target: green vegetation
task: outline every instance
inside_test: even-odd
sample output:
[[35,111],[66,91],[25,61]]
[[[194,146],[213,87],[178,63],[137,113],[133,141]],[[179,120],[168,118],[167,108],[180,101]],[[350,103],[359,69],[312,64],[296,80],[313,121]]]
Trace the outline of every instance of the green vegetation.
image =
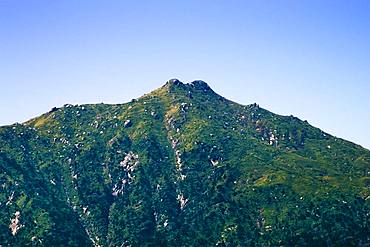
[[292,116],[279,116],[261,108],[256,104],[243,106],[219,96],[202,81],[184,84],[176,80],[171,80],[162,87],[127,104],[113,105],[100,104],[76,106],[66,105],[25,123],[0,128],[0,245],[5,246],[364,246],[370,245],[370,201],[369,197],[370,173],[370,151],[352,143],[332,136]]

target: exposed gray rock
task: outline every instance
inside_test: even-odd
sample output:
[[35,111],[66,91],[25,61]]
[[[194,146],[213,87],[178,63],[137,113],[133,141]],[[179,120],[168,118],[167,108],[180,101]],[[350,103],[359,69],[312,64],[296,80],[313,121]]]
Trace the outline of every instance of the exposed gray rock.
[[124,127],[127,128],[132,126],[132,121],[129,119],[124,122]]

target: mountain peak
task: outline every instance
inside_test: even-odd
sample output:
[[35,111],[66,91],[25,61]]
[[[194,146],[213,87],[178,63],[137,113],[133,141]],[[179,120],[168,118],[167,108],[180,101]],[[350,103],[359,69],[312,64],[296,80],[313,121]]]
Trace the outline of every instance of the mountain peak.
[[179,89],[189,94],[197,92],[200,93],[212,94],[212,95],[216,94],[206,82],[202,80],[196,80],[189,83],[184,83],[179,80],[179,79],[174,78],[169,80],[168,80],[164,86],[162,87],[167,88],[168,92],[173,92],[178,90]]
[[5,246],[21,246],[37,244],[44,246],[58,246],[67,243],[71,246],[178,246],[180,242],[184,246],[248,246],[254,243],[258,246],[298,246],[302,245],[323,246],[327,245],[358,246],[369,244],[369,174],[370,152],[358,146],[325,133],[296,118],[277,115],[254,105],[244,106],[227,100],[213,91],[208,84],[201,80],[185,83],[172,78],[165,85],[141,98],[126,104],[92,104],[80,106],[66,105],[20,125],[0,127],[0,179],[1,183],[0,202],[0,243]]
[[183,83],[179,80],[175,78],[168,80],[165,85],[170,85],[168,86],[177,85],[183,85]]
[[162,88],[166,88],[168,92],[173,92],[177,90],[175,89],[186,89],[186,85],[179,80],[175,78],[168,80]]
[[205,92],[208,91],[213,91],[207,83],[201,80],[196,80],[190,83],[188,84],[195,89],[202,90]]
[[179,80],[179,79],[174,78],[169,80],[168,80],[164,86],[171,87],[175,86],[186,87],[190,87],[195,89],[207,91],[212,90],[208,84],[205,81],[201,80],[196,80],[189,83],[184,83]]

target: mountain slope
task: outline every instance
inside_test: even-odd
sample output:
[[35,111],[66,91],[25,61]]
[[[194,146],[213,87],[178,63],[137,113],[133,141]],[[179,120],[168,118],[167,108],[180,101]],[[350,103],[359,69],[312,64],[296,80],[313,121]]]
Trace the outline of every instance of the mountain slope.
[[215,93],[206,83],[200,81],[184,84],[174,79],[155,91],[127,104],[111,105],[102,104],[77,106],[67,105],[61,108],[54,108],[48,113],[24,123],[0,128],[0,180],[1,184],[0,203],[0,242],[5,246],[22,246],[26,245],[61,246],[242,246],[291,245],[353,246],[369,244],[369,184],[370,152],[357,145],[330,135],[294,117],[279,116],[261,108],[256,104],[245,106],[232,102]]

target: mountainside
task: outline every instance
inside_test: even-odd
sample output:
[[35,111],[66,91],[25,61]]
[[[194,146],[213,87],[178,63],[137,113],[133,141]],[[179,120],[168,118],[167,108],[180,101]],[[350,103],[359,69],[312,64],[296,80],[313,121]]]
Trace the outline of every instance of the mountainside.
[[126,104],[65,105],[27,122],[0,128],[0,246],[306,246],[370,246],[370,151],[350,142],[332,136],[292,116],[280,116],[261,108],[256,104],[243,106],[217,95],[204,81],[194,81],[188,85],[173,78],[160,88]]

